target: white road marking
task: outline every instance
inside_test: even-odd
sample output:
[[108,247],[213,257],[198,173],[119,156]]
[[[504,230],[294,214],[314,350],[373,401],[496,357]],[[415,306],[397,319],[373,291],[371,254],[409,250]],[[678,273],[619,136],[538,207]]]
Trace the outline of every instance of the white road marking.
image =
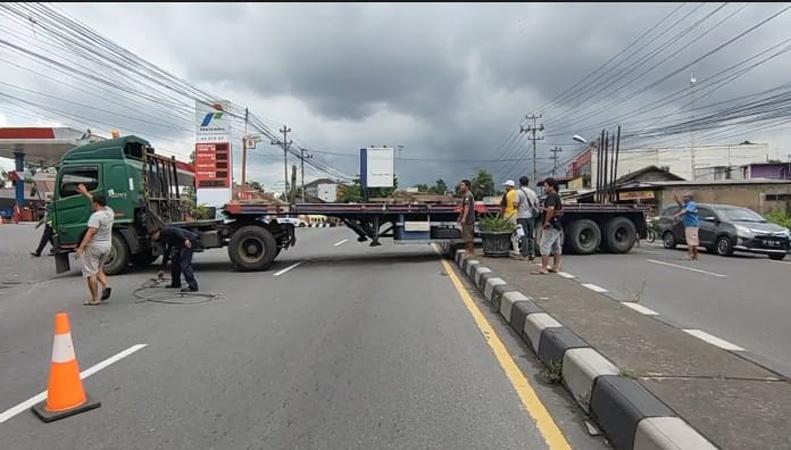
[[773,263],[778,263],[782,264],[791,265],[791,262],[787,261],[776,261],[768,259],[764,260]]
[[273,276],[276,277],[286,273],[287,272],[295,268],[303,263],[303,261],[300,261],[274,274]]
[[646,261],[656,264],[677,268],[694,272],[701,273],[721,278],[727,278],[727,275],[716,273],[694,268],[665,262],[651,259],[646,259]]
[[333,244],[335,247],[339,246],[347,242],[348,240],[349,239],[344,239],[340,241]]
[[[84,379],[90,376],[128,356],[147,346],[147,344],[137,344],[85,370],[80,373],[80,378]],[[44,391],[17,405],[0,414],[0,425],[22,412],[47,399],[47,391]]]
[[738,351],[745,351],[745,349],[738,346],[734,344],[724,340],[698,329],[684,329],[683,331],[702,340],[725,350]]
[[604,293],[608,292],[608,290],[597,285],[590,283],[583,283],[582,286],[599,293]]
[[566,272],[558,272],[557,274],[564,278],[570,279],[574,279],[576,277]]
[[621,304],[638,312],[645,315],[659,315],[659,313],[648,308],[633,302],[621,302]]

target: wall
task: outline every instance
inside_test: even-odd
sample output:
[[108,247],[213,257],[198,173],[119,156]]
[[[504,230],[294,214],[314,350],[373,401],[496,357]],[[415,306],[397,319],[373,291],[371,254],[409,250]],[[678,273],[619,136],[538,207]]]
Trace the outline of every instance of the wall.
[[[693,180],[689,147],[681,148],[646,149],[621,150],[618,163],[618,174],[616,178],[652,165],[659,167],[668,167],[669,171],[687,180]],[[746,144],[744,145],[724,145],[702,146],[695,148],[695,168],[700,168],[716,166],[734,166],[745,165],[750,163],[765,162],[774,157],[774,152],[770,151],[768,144]],[[593,152],[591,163],[592,182],[594,187],[596,182],[596,169],[598,162],[596,152]]]
[[787,184],[764,184],[707,186],[681,186],[665,187],[658,192],[660,199],[663,208],[675,203],[673,193],[677,194],[680,199],[685,192],[693,192],[695,201],[702,203],[717,203],[745,207],[763,214],[772,210],[779,210],[791,214],[791,183]]
[[791,163],[784,163],[786,164],[756,165],[750,166],[750,177],[754,178],[789,179],[791,179]]

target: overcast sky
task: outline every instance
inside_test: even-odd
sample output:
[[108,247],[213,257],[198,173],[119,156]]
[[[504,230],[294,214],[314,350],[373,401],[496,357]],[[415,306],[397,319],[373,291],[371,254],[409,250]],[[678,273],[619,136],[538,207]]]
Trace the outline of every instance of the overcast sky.
[[[247,106],[274,128],[287,124],[305,147],[349,156],[323,154],[319,157],[348,174],[357,174],[357,149],[381,144],[405,146],[396,172],[405,184],[430,183],[441,177],[450,183],[472,175],[479,166],[494,170],[499,181],[531,172],[529,161],[494,163],[481,160],[526,156],[524,136],[501,147],[525,117],[592,72],[680,4],[273,4],[64,4],[59,7],[112,40],[165,69],[239,105]],[[777,18],[745,38],[612,110],[595,116],[580,111],[645,86],[781,9],[784,4],[731,4],[718,11],[677,44],[690,43],[689,47],[610,97],[575,102],[545,111],[546,138],[539,147],[540,171],[550,167],[548,148],[562,145],[562,160],[582,149],[569,138],[576,133],[593,136],[592,125],[686,87],[691,73],[700,81],[754,53],[791,36],[791,12]],[[705,104],[771,88],[788,81],[791,60],[784,54],[698,102]],[[118,117],[104,117],[126,133],[131,127],[158,146],[181,155],[189,154],[194,138],[187,130],[128,123]],[[14,68],[0,60],[0,80],[109,109],[115,107]],[[260,145],[251,156],[250,177],[271,186],[282,180],[282,154],[270,145]],[[784,159],[791,151],[787,133],[782,129],[729,138],[726,142],[765,141]],[[6,104],[0,98],[0,126],[52,122]],[[690,14],[678,31],[715,10],[720,4],[688,4],[674,18]],[[686,98],[667,106],[683,121]],[[720,19],[724,22],[699,39],[692,39]],[[92,130],[108,135],[110,127],[96,124]],[[32,26],[27,39],[39,39]],[[1,59],[12,54],[0,50]]]

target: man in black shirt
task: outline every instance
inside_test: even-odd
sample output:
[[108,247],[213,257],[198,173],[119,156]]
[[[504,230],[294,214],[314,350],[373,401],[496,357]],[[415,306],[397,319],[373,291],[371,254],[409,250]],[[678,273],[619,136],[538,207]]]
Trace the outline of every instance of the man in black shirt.
[[[547,178],[544,183],[544,188],[547,195],[543,203],[544,215],[542,222],[542,230],[540,246],[542,265],[538,272],[534,272],[534,274],[540,274],[555,273],[560,270],[560,261],[561,249],[563,240],[562,227],[560,220],[562,213],[562,204],[561,199],[558,193],[559,186],[557,181],[553,178]],[[549,265],[549,256],[553,255],[553,264],[551,268]]]
[[165,249],[163,257],[162,269],[159,274],[161,278],[167,265],[168,260],[171,259],[171,284],[166,287],[172,288],[181,288],[181,274],[183,273],[185,279],[189,287],[181,289],[182,292],[194,292],[198,291],[198,284],[193,272],[191,265],[194,248],[199,246],[200,242],[198,234],[188,230],[174,226],[167,225],[163,227],[153,229],[150,233],[150,237],[155,241],[162,240],[165,245]]

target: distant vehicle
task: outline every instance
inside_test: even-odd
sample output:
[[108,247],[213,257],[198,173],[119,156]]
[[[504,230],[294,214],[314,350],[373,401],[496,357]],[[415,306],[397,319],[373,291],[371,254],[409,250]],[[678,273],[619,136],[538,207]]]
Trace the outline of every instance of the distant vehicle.
[[[788,229],[768,221],[750,209],[725,204],[698,204],[700,223],[699,237],[701,246],[722,256],[729,256],[736,251],[763,254],[767,255],[774,260],[783,260],[791,247],[791,233]],[[686,244],[682,221],[672,216],[679,211],[679,205],[672,205],[663,210],[660,219],[660,228],[664,247],[670,249]]]

